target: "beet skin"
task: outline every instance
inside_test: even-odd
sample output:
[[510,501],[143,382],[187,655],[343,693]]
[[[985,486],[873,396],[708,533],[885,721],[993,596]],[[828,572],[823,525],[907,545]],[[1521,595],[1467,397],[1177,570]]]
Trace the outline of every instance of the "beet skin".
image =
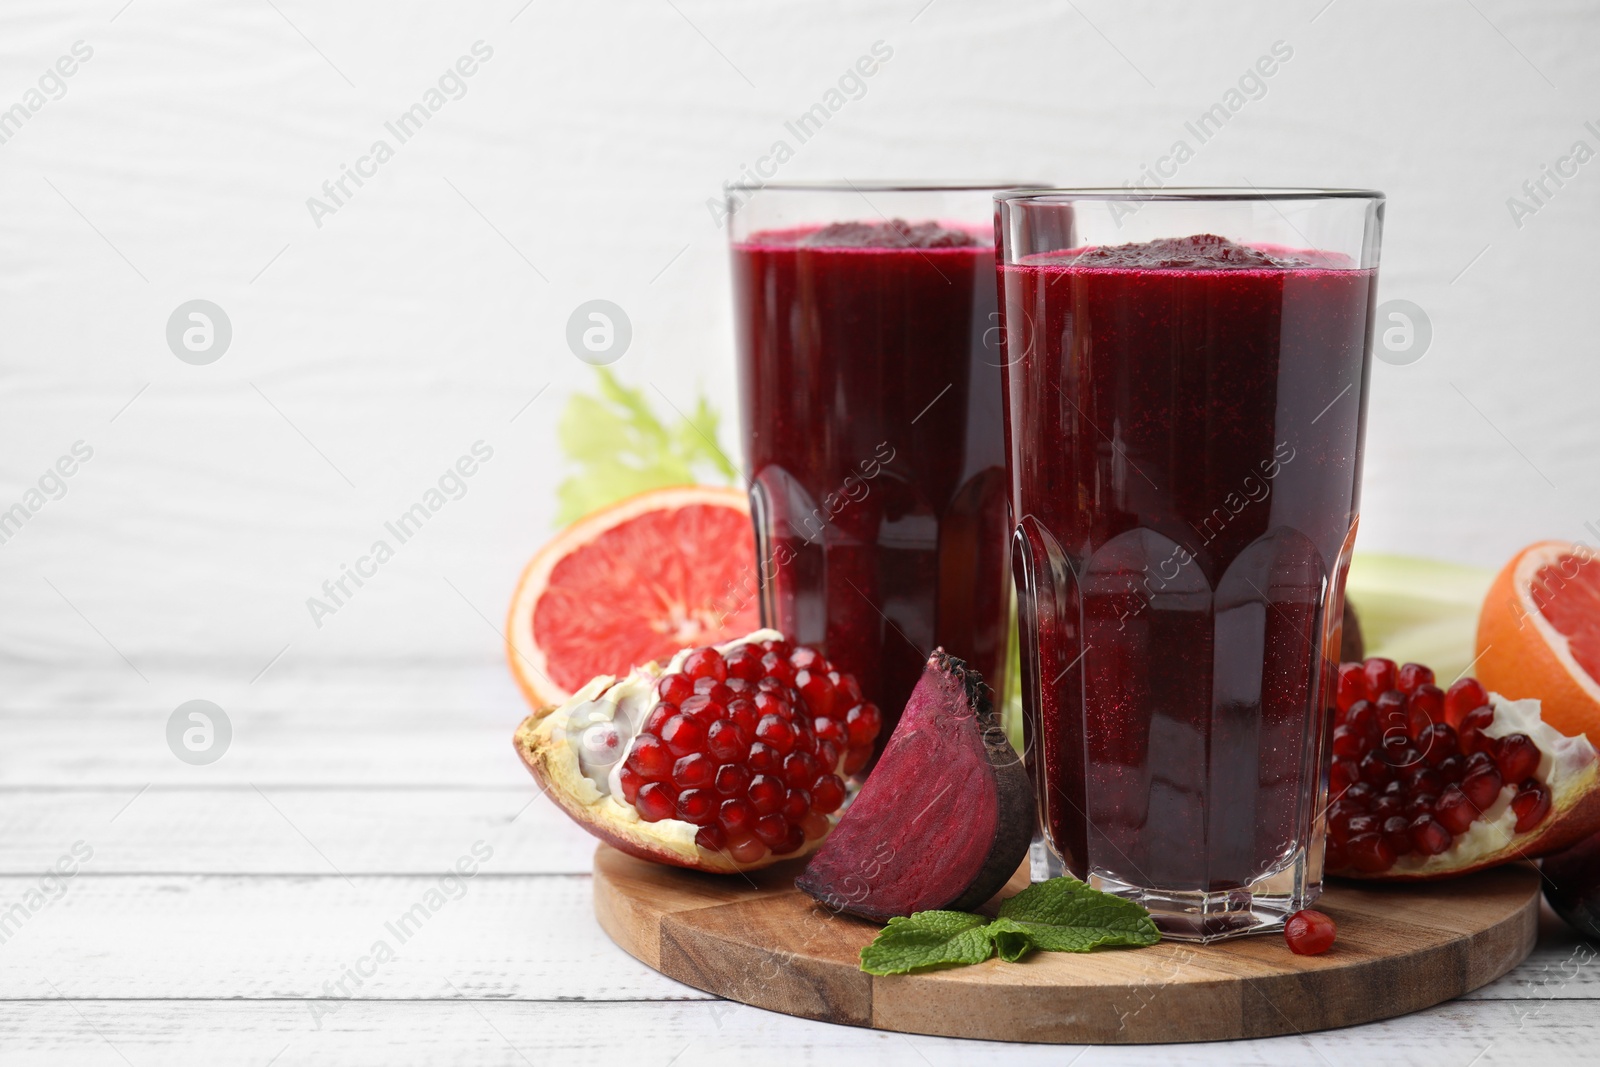
[[1036,826],[1033,793],[1020,758],[1006,739],[983,679],[962,661],[938,649],[932,654],[891,738],[857,798],[796,881],[797,886],[831,908],[878,921],[931,909],[973,910],[992,897],[1015,872],[1027,852]]

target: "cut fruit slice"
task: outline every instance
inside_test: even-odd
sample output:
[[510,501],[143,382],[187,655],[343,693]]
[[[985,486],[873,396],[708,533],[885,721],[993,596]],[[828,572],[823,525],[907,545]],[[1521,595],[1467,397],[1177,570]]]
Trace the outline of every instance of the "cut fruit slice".
[[753,532],[745,492],[730,488],[687,486],[646,491],[584,517],[543,546],[525,568],[514,595],[506,630],[509,664],[528,701],[537,709],[561,703],[598,674],[621,672],[669,657],[683,647],[719,643],[749,632],[759,625]]
[[1600,606],[1600,558],[1584,546],[1558,541],[1544,541],[1525,548],[1500,572],[1484,601],[1478,627],[1476,671],[1485,686],[1512,698],[1537,698],[1541,703],[1544,721],[1567,735],[1583,734],[1600,747]]
[[[760,630],[719,646],[680,650],[664,667],[652,662],[620,678],[598,675],[562,705],[533,712],[515,732],[515,749],[551,799],[587,831],[616,848],[643,859],[718,873],[750,870],[812,852],[831,831],[848,789],[841,774],[870,755],[881,720],[876,706],[863,702],[854,676],[838,672],[814,649],[791,646],[777,631]],[[845,737],[839,721],[817,712],[824,707],[851,706],[854,737]]]
[[1600,828],[1600,756],[1584,736],[1567,736],[1542,720],[1537,699],[1510,700],[1486,690],[1475,678],[1461,678],[1442,691],[1429,668],[1376,657],[1342,664],[1338,671],[1327,826],[1326,870],[1333,875],[1406,882],[1447,877],[1559,850]]
[[1015,871],[1027,852],[1036,825],[1033,792],[1020,759],[1007,740],[991,705],[992,695],[978,673],[936,648],[876,766],[832,836],[796,881],[796,886],[833,909],[880,921],[925,910],[972,910],[991,898]]

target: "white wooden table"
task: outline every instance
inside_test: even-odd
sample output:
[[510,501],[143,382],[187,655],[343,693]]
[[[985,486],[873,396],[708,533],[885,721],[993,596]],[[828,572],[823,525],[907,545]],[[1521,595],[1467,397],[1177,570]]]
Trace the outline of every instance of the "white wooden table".
[[[508,738],[523,709],[498,663],[468,668],[267,677],[229,710],[234,737],[226,754],[210,766],[188,766],[166,748],[167,707],[106,706],[91,679],[57,679],[51,702],[0,711],[0,924],[0,1064],[443,1064],[969,1063],[981,1058],[1013,1063],[1450,1064],[1592,1063],[1600,1022],[1598,953],[1547,916],[1535,956],[1504,979],[1463,999],[1408,1018],[1346,1030],[1254,1042],[1134,1048],[1011,1046],[874,1032],[796,1019],[722,1001],[664,978],[613,947],[592,918],[589,868],[593,842],[540,796],[512,753]],[[72,878],[46,883],[44,874],[75,849],[93,852]],[[471,879],[448,876],[475,849],[485,859]],[[40,694],[52,687],[18,669],[7,676]]]

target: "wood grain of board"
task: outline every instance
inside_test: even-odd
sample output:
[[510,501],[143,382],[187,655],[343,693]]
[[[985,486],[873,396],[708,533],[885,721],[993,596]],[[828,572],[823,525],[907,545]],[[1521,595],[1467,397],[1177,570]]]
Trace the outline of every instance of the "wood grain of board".
[[1293,956],[1276,934],[1201,946],[1167,941],[1147,949],[1074,954],[1038,953],[1015,965],[1000,961],[909,976],[874,977],[859,971],[858,952],[880,929],[876,924],[831,912],[791,886],[796,864],[775,865],[742,881],[653,865],[601,846],[594,858],[595,915],[616,944],[669,977],[732,1000],[808,1018],[901,1032],[1010,1041],[1113,1044],[1255,1038],[1323,1030],[1415,1012],[1471,991],[1506,973],[1528,956],[1537,936],[1540,879],[1531,865],[1508,866],[1439,885],[1365,887],[1343,883],[1331,884],[1319,905],[1339,923],[1339,940],[1331,952],[1317,957]]

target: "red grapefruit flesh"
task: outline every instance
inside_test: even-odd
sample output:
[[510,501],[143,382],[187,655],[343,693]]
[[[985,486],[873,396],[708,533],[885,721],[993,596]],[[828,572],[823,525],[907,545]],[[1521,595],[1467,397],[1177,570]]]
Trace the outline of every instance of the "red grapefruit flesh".
[[508,658],[520,686],[535,709],[560,704],[596,675],[624,673],[632,668],[668,659],[680,648],[718,644],[754,630],[759,624],[753,530],[743,490],[687,485],[644,492],[586,516],[549,541],[529,562],[518,584],[507,625]]

